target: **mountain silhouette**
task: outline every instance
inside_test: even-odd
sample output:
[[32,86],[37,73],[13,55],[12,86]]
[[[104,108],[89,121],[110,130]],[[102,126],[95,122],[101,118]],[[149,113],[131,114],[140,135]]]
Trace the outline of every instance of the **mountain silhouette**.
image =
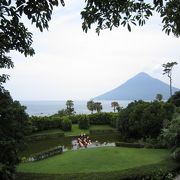
[[[127,81],[123,84],[112,90],[105,93],[94,98],[94,100],[141,100],[154,100],[157,94],[161,94],[163,95],[163,99],[167,99],[170,97],[169,86],[169,85],[155,78],[154,78],[147,74],[143,72],[141,72],[132,78]],[[172,91],[173,93],[180,90],[178,88],[172,87]]]

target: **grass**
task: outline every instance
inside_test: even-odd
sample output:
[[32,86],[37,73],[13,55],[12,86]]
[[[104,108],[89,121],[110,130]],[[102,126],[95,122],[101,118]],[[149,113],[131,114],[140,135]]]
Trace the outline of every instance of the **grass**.
[[33,173],[57,174],[86,173],[106,172],[117,171],[121,171],[148,165],[160,163],[162,161],[167,159],[170,153],[168,150],[150,149],[123,148],[113,147],[105,147],[101,148],[84,149],[75,151],[69,151],[62,154],[42,161],[25,163],[20,164],[17,168],[18,172]]

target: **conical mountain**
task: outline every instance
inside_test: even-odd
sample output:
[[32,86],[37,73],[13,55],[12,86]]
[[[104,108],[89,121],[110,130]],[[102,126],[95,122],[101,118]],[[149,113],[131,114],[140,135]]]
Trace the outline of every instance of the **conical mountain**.
[[[103,94],[94,98],[94,100],[141,100],[139,99],[146,100],[154,100],[157,94],[161,94],[163,95],[163,99],[168,99],[169,97],[169,85],[155,78],[154,78],[147,74],[143,72],[141,72],[132,78],[127,81],[123,84],[114,89]],[[173,86],[172,91],[173,93],[179,90],[178,88],[174,88]]]

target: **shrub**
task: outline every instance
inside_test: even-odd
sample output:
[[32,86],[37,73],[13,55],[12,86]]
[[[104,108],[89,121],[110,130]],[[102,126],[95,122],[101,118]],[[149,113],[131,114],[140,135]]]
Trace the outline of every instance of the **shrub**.
[[34,132],[38,131],[49,130],[47,129],[61,128],[61,124],[62,118],[60,117],[53,117],[43,116],[45,117],[32,116],[31,118],[30,116],[30,121],[32,125],[33,129]]
[[110,122],[109,122],[111,127],[117,128],[118,117],[118,113],[109,113],[109,116]]
[[71,131],[72,127],[72,123],[70,119],[67,117],[63,117],[62,124],[62,130],[67,131]]
[[110,124],[110,115],[109,114],[111,113],[96,113],[94,114],[89,114],[88,116],[90,123],[90,124],[97,125],[101,125]]
[[79,116],[78,122],[80,130],[81,129],[88,129],[89,127],[89,120],[87,116],[86,115],[83,115]]
[[115,143],[117,147],[123,147],[136,148],[144,148],[144,145],[143,144],[135,143],[129,143],[121,142],[117,142]]
[[63,148],[61,146],[57,146],[57,147],[50,149],[49,150],[38,153],[37,153],[32,157],[29,158],[29,161],[37,161],[48,158],[49,157],[51,157],[55,155],[60,154],[63,152]]

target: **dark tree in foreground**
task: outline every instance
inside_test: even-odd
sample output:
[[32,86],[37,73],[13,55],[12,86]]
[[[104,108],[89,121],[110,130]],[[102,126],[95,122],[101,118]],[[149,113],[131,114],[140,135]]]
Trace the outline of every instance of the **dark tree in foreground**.
[[8,91],[7,91],[2,88],[0,90],[0,179],[6,180],[7,179],[13,179],[14,177],[15,169],[15,165],[19,163],[18,153],[22,150],[25,140],[24,142],[25,135],[27,135],[30,129],[29,127],[30,127],[28,123],[28,116],[25,112],[25,107],[20,105],[21,104],[17,101],[13,101]]
[[166,74],[167,74],[167,75],[170,80],[170,98],[172,95],[172,70],[175,64],[176,65],[179,63],[175,62],[169,62],[167,63],[162,65],[164,69],[163,70],[163,75]]
[[[15,1],[7,0],[1,0],[0,3],[0,68],[11,68],[15,67],[10,56],[8,56],[8,53],[12,50],[18,51],[26,56],[30,55],[31,56],[35,53],[34,49],[32,47],[32,33],[28,31],[27,27],[24,24],[21,20],[22,16],[26,16],[40,31],[43,31],[43,29],[48,29],[48,22],[49,20],[50,22],[53,9],[54,6],[58,6],[58,0],[42,0],[38,1],[34,0],[13,0]],[[2,74],[0,74],[0,82],[5,82],[5,81],[8,77],[8,75]],[[61,4],[64,5],[64,0],[60,0]]]
[[90,29],[92,24],[96,24],[96,32],[99,34],[101,30],[106,29],[110,29],[110,31],[113,27],[126,26],[130,32],[131,30],[131,25],[136,25],[143,26],[146,22],[153,14],[157,13],[161,16],[163,26],[161,30],[165,31],[168,35],[172,32],[176,37],[180,36],[180,4],[179,0],[152,0],[151,2],[147,2],[144,0],[123,0],[125,1],[117,0],[86,0],[86,6],[81,13],[83,21],[82,28],[86,32]]

